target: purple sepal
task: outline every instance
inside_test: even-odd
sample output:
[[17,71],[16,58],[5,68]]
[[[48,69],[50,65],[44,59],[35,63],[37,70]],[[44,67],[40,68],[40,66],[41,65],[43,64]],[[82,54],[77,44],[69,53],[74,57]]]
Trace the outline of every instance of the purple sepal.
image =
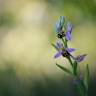
[[66,33],[65,39],[66,38],[67,41],[70,41],[71,39],[71,34],[68,30]]
[[75,51],[75,49],[73,48],[66,48],[66,50],[70,53]]
[[84,55],[80,55],[75,58],[76,61],[79,62],[83,61],[87,55],[88,54],[82,54]]
[[64,16],[60,16],[60,23],[61,27],[63,27],[65,19]]
[[71,34],[72,28],[72,24],[69,22],[68,22],[65,28],[66,28],[66,32],[70,32]]
[[55,23],[55,28],[56,32],[60,32],[61,30],[61,28],[60,21],[59,21]]
[[62,55],[60,51],[56,53],[54,57],[55,58],[57,58],[61,56]]
[[62,46],[62,44],[58,42],[56,44],[57,49],[59,50]]

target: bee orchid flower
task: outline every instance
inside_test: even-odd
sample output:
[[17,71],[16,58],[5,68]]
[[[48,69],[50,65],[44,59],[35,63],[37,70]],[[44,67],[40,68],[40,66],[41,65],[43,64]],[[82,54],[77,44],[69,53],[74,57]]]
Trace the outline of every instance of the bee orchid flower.
[[70,41],[71,39],[72,25],[70,22],[67,23],[65,27],[66,33],[63,28],[65,19],[64,20],[64,16],[60,16],[59,22],[58,20],[55,24],[55,29],[57,33],[58,38],[62,38],[65,37],[67,41]]
[[84,60],[87,55],[88,54],[82,54],[84,55],[79,55],[74,59],[78,62],[80,62]]
[[58,42],[57,42],[55,46],[55,48],[56,48],[58,52],[54,55],[54,58],[57,58],[61,56],[66,57],[71,56],[70,53],[76,50],[73,48],[64,48],[63,44],[62,44]]
[[70,64],[72,69],[70,70],[71,69],[64,67],[66,66],[61,66],[61,65],[56,63],[57,67],[58,67],[65,72],[66,72],[71,75],[73,76],[73,83],[75,84],[79,94],[81,95],[79,96],[88,96],[87,93],[88,95],[88,90],[89,74],[89,67],[87,63],[84,75],[82,74],[80,75],[78,71],[78,69],[79,65],[78,67],[79,62],[83,61],[87,55],[88,54],[77,55],[79,56],[73,56],[72,53],[73,52],[76,50],[73,48],[69,48],[68,43],[67,41],[71,41],[71,34],[73,26],[72,25],[70,22],[66,22],[68,23],[64,24],[65,23],[65,19],[64,16],[60,16],[59,20],[57,21],[55,25],[55,29],[57,34],[57,36],[60,42],[57,42],[56,45],[52,44],[53,46],[57,51],[57,52],[54,56],[54,58],[57,58],[61,56],[65,58],[69,61]]
[[57,58],[61,56],[65,57],[69,57],[69,56],[77,62],[80,62],[84,60],[87,54],[79,55],[76,57],[74,57],[71,53],[75,51],[75,49],[73,48],[66,48],[63,46],[64,45],[59,42],[57,42],[56,45],[54,45],[57,51],[58,51],[54,56],[54,58]]

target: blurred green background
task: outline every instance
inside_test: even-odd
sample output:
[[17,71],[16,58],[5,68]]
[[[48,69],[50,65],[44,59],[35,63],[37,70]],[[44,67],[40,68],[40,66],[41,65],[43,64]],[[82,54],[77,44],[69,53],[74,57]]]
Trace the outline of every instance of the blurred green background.
[[76,92],[75,92],[72,81],[72,77],[65,73],[63,71],[56,67],[55,62],[57,62],[64,66],[69,67],[70,67],[67,61],[62,58],[55,60],[54,61],[53,56],[56,51],[51,45],[51,43],[53,43],[57,40],[56,35],[54,29],[54,24],[58,18],[62,15],[66,17],[66,22],[69,21],[73,23],[72,42],[68,44],[77,50],[74,55],[86,53],[88,55],[84,61],[84,62],[80,63],[79,68],[82,74],[84,71],[85,65],[88,63],[90,67],[90,72],[91,72],[90,76],[89,91],[88,96],[96,96],[96,90],[95,92],[96,86],[96,76],[95,72],[96,68],[96,51],[95,53],[96,45],[96,0],[0,0],[0,96],[77,96]]

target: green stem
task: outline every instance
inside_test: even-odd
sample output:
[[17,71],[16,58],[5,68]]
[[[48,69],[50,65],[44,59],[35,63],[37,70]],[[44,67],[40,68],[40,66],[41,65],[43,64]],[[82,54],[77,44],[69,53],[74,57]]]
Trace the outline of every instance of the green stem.
[[62,40],[62,41],[66,49],[67,48],[68,48],[67,42],[66,38],[65,41],[63,37]]
[[67,41],[65,38],[65,47],[68,48]]
[[74,76],[75,76],[79,75],[77,73],[77,63],[78,62],[74,61],[73,66],[73,70]]
[[[85,88],[82,81],[77,85],[75,86],[78,91],[78,92],[80,95],[81,96],[87,96],[87,92],[85,92]],[[69,56],[68,60],[70,63],[72,67],[73,72],[73,76],[74,78],[78,78],[77,66],[77,62],[75,60],[74,63],[72,61],[70,57]]]
[[70,57],[67,58],[69,62],[73,69],[73,63]]
[[62,40],[62,41],[65,47],[65,42],[63,37]]
[[[74,63],[72,61],[70,57],[71,56],[67,57],[67,58],[69,62],[72,67],[73,75],[74,78],[78,78],[77,66],[77,62],[75,60]],[[76,89],[77,89],[79,94],[81,95],[79,96],[87,96],[87,92],[84,91],[85,88],[84,87],[82,84],[83,83],[78,83],[80,84],[76,85]],[[68,48],[67,42],[66,38],[65,41],[63,37],[62,40],[62,41],[65,48]]]

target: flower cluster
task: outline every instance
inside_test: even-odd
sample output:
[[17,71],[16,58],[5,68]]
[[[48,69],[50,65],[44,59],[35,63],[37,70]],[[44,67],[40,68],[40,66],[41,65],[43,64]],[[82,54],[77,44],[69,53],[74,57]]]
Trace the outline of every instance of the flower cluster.
[[57,44],[52,44],[52,45],[57,51],[57,52],[54,56],[55,59],[61,56],[64,58],[66,58],[69,62],[71,66],[72,70],[69,69],[56,63],[57,66],[65,72],[66,72],[72,75],[73,77],[73,81],[76,86],[79,86],[76,88],[80,88],[78,90],[80,91],[80,95],[83,96],[87,96],[88,87],[89,75],[89,69],[88,64],[87,64],[85,72],[85,73],[84,77],[83,75],[78,73],[77,69],[78,65],[78,63],[84,60],[87,54],[77,55],[79,56],[73,56],[72,53],[73,52],[76,50],[73,48],[69,48],[68,46],[68,42],[72,41],[71,40],[71,36],[72,30],[73,27],[71,23],[69,22],[66,23],[65,20],[64,16],[60,16],[59,20],[55,23],[55,29],[58,40],[56,43]]
[[72,29],[72,25],[69,21],[66,25],[64,24],[65,22],[64,16],[60,16],[60,19],[56,22],[55,27],[55,28],[57,35],[58,39],[63,39],[64,40],[65,38],[65,42],[64,45],[62,43],[58,42],[57,41],[56,45],[54,45],[58,52],[55,54],[54,58],[57,58],[61,56],[69,58],[67,57],[70,57],[76,61],[76,62],[80,62],[83,61],[86,55],[87,54],[79,55],[76,57],[72,56],[71,53],[72,52],[76,50],[73,48],[68,48],[68,46],[64,46],[65,45],[66,45],[68,41],[71,41],[71,35]]

